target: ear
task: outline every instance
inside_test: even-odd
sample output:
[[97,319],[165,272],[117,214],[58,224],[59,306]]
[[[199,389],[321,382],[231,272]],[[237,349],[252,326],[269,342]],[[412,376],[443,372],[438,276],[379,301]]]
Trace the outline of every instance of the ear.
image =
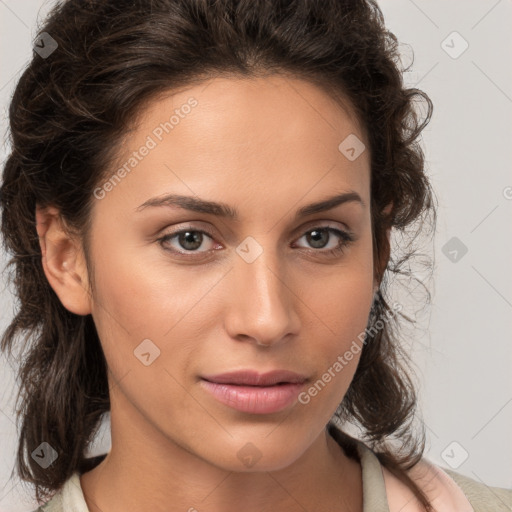
[[66,309],[78,315],[86,315],[91,313],[91,302],[88,277],[81,244],[65,229],[65,225],[58,209],[52,206],[42,208],[36,204],[36,227],[42,254],[42,265],[49,283]]
[[[390,246],[391,226],[386,229],[387,243],[387,249],[382,256],[380,263],[380,268],[385,269],[388,263],[390,254]],[[389,213],[393,206],[393,202],[391,202],[382,210],[382,214],[385,218]],[[374,296],[377,291],[381,283],[376,279],[374,279],[374,285],[373,290]]]

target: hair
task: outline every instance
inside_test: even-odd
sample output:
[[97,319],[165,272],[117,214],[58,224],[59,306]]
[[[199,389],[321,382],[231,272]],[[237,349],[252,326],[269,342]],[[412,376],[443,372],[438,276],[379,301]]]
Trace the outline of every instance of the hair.
[[[422,90],[404,87],[398,40],[385,26],[381,8],[372,0],[75,0],[56,3],[36,33],[48,33],[59,46],[46,58],[34,53],[15,88],[9,108],[11,148],[3,170],[0,205],[2,211],[1,228],[5,250],[11,255],[6,268],[19,302],[12,321],[3,334],[0,348],[11,356],[18,337],[24,341],[18,374],[20,386],[16,403],[17,418],[22,420],[16,462],[19,478],[34,485],[38,503],[54,494],[74,472],[92,467],[85,452],[98,430],[103,414],[109,412],[108,368],[92,316],[75,315],[64,307],[45,276],[35,220],[35,205],[57,207],[68,231],[82,240],[90,276],[93,270],[89,255],[89,239],[95,187],[109,177],[123,139],[146,104],[163,94],[217,77],[255,78],[279,74],[310,81],[341,102],[348,102],[366,134],[371,158],[371,215],[375,272],[380,284],[373,303],[358,366],[349,388],[328,427],[352,457],[356,440],[336,427],[334,421],[359,426],[362,436],[383,464],[412,490],[426,511],[433,511],[428,498],[407,472],[420,460],[425,448],[425,431],[413,432],[417,401],[410,362],[400,342],[399,323],[385,296],[389,276],[409,273],[402,267],[416,254],[411,250],[395,260],[386,235],[387,228],[404,232],[419,221],[419,234],[428,214],[435,225],[434,193],[424,170],[424,155],[417,138],[432,116],[432,102]],[[45,469],[29,456],[44,440],[58,453],[58,458]],[[427,105],[423,120],[415,107],[417,99]]]

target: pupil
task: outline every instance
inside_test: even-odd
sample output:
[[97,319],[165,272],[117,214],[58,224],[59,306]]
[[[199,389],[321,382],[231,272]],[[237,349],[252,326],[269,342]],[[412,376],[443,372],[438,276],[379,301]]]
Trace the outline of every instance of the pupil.
[[[323,245],[321,242],[322,238],[326,239],[324,238],[328,235],[326,230],[314,230],[310,232],[310,237],[313,241],[312,243],[313,247],[320,248],[324,246],[326,242],[326,240],[325,239]],[[320,244],[318,244],[318,234],[320,239]]]
[[[185,249],[190,250],[196,249],[201,246],[202,238],[202,234],[198,232],[185,232],[180,235],[180,243]],[[190,242],[193,246],[187,246]]]

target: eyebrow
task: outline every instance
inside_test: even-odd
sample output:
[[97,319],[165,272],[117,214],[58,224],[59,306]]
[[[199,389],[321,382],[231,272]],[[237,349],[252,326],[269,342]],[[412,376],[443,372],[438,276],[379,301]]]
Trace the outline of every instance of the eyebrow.
[[[237,210],[224,203],[205,200],[197,197],[174,194],[166,194],[166,195],[155,197],[148,200],[135,209],[137,212],[149,207],[176,207],[200,213],[209,214],[234,220],[239,220],[239,214]],[[317,213],[330,210],[342,204],[350,202],[358,202],[365,208],[365,203],[357,192],[353,191],[349,191],[302,207],[295,213],[295,220]]]

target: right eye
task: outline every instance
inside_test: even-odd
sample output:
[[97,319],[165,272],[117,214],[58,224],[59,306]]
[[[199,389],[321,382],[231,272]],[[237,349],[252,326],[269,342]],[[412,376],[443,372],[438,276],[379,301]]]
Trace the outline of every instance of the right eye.
[[[205,230],[191,227],[187,227],[164,235],[157,240],[163,248],[165,250],[180,257],[191,259],[197,257],[203,258],[208,253],[214,250],[218,250],[222,246],[213,244],[213,235]],[[206,244],[210,239],[210,249],[202,250],[198,250]]]

